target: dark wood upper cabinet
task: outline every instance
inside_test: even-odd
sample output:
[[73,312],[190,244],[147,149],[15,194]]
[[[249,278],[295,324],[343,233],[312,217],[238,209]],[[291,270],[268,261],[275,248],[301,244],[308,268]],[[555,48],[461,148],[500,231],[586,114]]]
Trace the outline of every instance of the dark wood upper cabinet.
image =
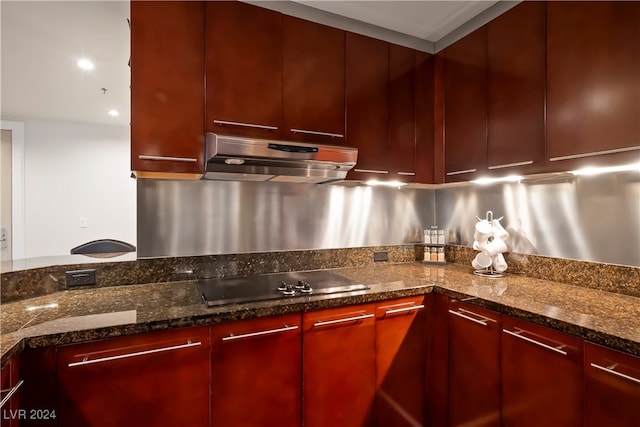
[[445,182],[470,180],[479,171],[486,169],[487,163],[487,28],[484,26],[448,47],[442,52],[445,59],[444,80],[445,160]]
[[603,426],[620,427],[636,425],[640,419],[640,358],[629,354],[624,353],[586,342],[584,363],[585,377],[585,427],[596,427]]
[[434,165],[435,161],[434,140],[434,135],[435,131],[434,126],[434,100],[435,56],[427,53],[420,52],[416,52],[415,83],[415,154],[416,182],[421,183],[434,183]]
[[[430,126],[433,122],[431,101],[425,98],[431,94],[432,84],[427,63],[421,63],[423,74],[417,83],[417,52],[412,49],[347,32],[346,72],[347,145],[358,147],[358,162],[348,179],[362,180],[371,179],[417,182],[416,151],[417,114],[421,114],[420,136],[425,145],[421,147],[420,154],[431,157],[429,146],[432,136]],[[420,172],[423,182],[432,182],[431,169],[428,165]]]
[[416,164],[415,166],[416,152],[415,125],[415,83],[416,51],[406,47],[390,44],[389,50],[389,120],[390,178],[410,182],[415,182]]
[[332,144],[343,144],[345,139],[345,31],[289,16],[283,16],[283,135],[286,140]]
[[280,137],[282,130],[282,15],[276,12],[237,1],[206,1],[206,33],[205,37],[206,63],[206,130],[210,132],[254,137],[275,138]]
[[371,178],[388,179],[389,117],[389,43],[379,40],[348,32],[346,36],[346,99],[347,121],[347,144],[358,148],[358,157],[357,166],[348,174],[348,179],[366,179]]
[[581,339],[563,333],[506,316],[502,316],[502,425],[506,427],[538,427],[544,425],[552,425],[570,427],[582,427],[583,401],[583,344]]
[[179,173],[196,178],[201,176],[204,170],[204,5],[199,2],[131,1],[131,168],[138,177],[155,177],[167,173]]
[[[640,149],[640,43],[640,3],[627,1],[578,2],[547,2],[547,146],[551,170],[564,170],[595,163],[620,162],[620,156],[610,155],[590,156],[596,153],[611,150],[615,152],[633,147]],[[634,157],[624,153],[623,159],[638,158],[636,150]]]
[[487,89],[488,131],[487,163],[491,175],[507,174],[515,172],[522,173],[540,171],[544,165],[545,153],[545,2],[523,2],[503,14],[487,24],[488,85]]
[[211,401],[212,425],[220,427],[273,426],[301,426],[301,352],[302,344],[301,315],[296,313],[292,314],[225,323],[211,327],[212,345],[212,360]]

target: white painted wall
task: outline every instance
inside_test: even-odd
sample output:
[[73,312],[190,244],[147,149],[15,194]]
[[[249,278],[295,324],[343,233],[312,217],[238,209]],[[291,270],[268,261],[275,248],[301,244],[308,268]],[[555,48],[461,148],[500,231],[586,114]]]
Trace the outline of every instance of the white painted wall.
[[[113,238],[136,244],[136,181],[130,177],[129,127],[98,125],[56,121],[34,120],[24,120],[25,180],[24,214],[25,218],[25,258],[70,254],[70,248],[89,241],[104,238]],[[80,228],[81,218],[86,218],[87,228]]]

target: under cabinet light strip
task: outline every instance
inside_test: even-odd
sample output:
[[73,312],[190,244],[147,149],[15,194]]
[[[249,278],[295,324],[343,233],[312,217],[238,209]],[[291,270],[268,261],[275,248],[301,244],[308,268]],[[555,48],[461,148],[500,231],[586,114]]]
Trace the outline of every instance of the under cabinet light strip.
[[360,169],[354,169],[353,168],[354,172],[367,173],[386,174],[390,173],[388,171],[378,170]]
[[186,162],[191,163],[197,162],[197,159],[193,158],[174,157],[164,156],[142,155],[138,155],[139,159],[142,160],[166,161]]

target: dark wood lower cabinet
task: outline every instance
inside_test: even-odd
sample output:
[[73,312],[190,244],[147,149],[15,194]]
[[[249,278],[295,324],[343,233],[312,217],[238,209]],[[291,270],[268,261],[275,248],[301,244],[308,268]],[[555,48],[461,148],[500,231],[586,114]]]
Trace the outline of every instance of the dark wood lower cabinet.
[[620,427],[635,426],[640,424],[640,357],[637,357],[587,342],[585,346],[584,370],[585,376],[585,402],[584,427]]
[[393,426],[425,426],[425,415],[426,323],[425,296],[418,296],[387,301],[378,303],[376,307],[376,409],[377,427]]
[[499,426],[624,427],[637,425],[640,418],[640,358],[586,342],[579,338],[436,294],[373,303],[240,321],[44,348],[28,348],[2,369],[2,398],[19,381],[24,381],[18,393],[2,407],[2,424],[10,427],[40,425],[53,427],[152,426],[227,427],[246,426],[311,427]]
[[2,369],[0,375],[0,387],[1,393],[0,397],[2,404],[0,407],[0,425],[8,427],[17,427],[23,414],[19,411],[20,407],[20,402],[19,398],[21,385],[22,386],[24,382],[20,379],[18,367],[18,360],[15,359],[8,362]]
[[581,339],[553,330],[505,316],[502,319],[502,426],[531,427],[549,426],[578,427],[582,426],[583,402],[582,396],[583,390],[583,352]]
[[331,426],[350,427],[371,426],[375,425],[375,304],[360,305],[311,312],[303,314],[303,423],[305,427],[327,427]]
[[449,305],[448,313],[449,337],[449,426],[501,426],[500,361],[500,317],[498,313],[458,301],[452,300]]
[[209,425],[210,344],[208,327],[130,336],[59,347],[57,368],[58,376],[59,425],[77,427],[136,426],[173,427],[178,426],[205,427]]
[[212,420],[211,425],[217,427],[237,427],[260,426],[294,427],[301,425],[301,314],[284,315],[222,324],[212,327],[212,373],[211,390],[212,408],[211,412]]

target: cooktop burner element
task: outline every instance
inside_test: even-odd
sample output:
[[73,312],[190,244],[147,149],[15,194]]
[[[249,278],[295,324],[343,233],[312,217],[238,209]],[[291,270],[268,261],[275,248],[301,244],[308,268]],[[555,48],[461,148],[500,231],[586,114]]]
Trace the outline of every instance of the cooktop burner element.
[[306,296],[331,294],[366,290],[368,287],[333,273],[325,271],[318,270],[299,272],[277,273],[237,278],[223,278],[201,279],[199,282],[202,292],[203,299],[208,307],[214,307],[237,303],[243,303]]

